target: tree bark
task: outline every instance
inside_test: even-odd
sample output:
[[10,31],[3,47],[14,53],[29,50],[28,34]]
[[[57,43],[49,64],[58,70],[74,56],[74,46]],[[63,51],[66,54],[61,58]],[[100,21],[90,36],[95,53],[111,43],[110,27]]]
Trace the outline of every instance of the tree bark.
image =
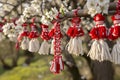
[[93,80],[114,80],[114,76],[113,78],[114,74],[114,70],[111,62],[107,61],[100,62],[96,61],[91,61],[91,67],[93,75]]
[[70,73],[73,79],[74,80],[82,80],[81,77],[80,72],[79,74],[79,70],[77,66],[73,57],[71,57],[73,56],[69,54],[68,51],[64,50],[65,54],[64,53],[65,60],[66,58],[65,62],[64,62],[68,69],[68,70]]
[[26,58],[25,63],[25,64],[29,65],[34,57],[34,54],[33,53],[26,50],[25,53]]

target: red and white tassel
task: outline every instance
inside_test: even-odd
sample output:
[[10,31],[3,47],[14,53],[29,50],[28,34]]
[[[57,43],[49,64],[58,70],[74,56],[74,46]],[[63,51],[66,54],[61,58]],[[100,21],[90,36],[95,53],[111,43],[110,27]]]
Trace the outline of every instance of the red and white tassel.
[[[116,43],[113,47],[111,54],[112,58],[112,62],[116,64],[120,64],[120,12],[116,11],[118,12],[116,14],[112,16],[112,18],[114,25],[110,28],[112,29],[110,33],[109,31],[109,36],[113,36],[112,37],[111,41],[112,40],[116,40]],[[108,38],[110,39],[111,37]]]
[[21,49],[26,50],[29,48],[29,38],[28,40],[29,31],[26,29],[27,25],[27,24],[25,23],[22,25],[24,29],[23,32],[21,32],[17,39],[19,43],[20,42],[21,42],[21,46],[20,44]]
[[31,39],[29,43],[29,49],[27,49],[31,52],[37,52],[39,50],[40,46],[38,39],[37,39],[39,36],[38,32],[36,30],[36,25],[32,24],[31,25],[32,31],[30,32],[29,37]]
[[70,38],[71,37],[70,41],[68,42],[67,49],[70,54],[73,54],[78,56],[79,55],[83,55],[82,41],[81,37],[82,35],[83,37],[84,33],[81,27],[80,23],[81,19],[78,17],[76,17],[72,19],[72,25],[73,23],[72,27],[69,28],[67,32],[67,34]]
[[54,50],[54,58],[51,65],[50,70],[52,72],[56,74],[60,73],[60,70],[61,72],[64,68],[64,65],[62,60],[61,51],[61,41],[62,35],[60,29],[60,23],[59,22],[55,22],[54,25],[54,29],[52,29],[49,35],[51,36],[49,37],[53,37],[53,42],[54,46],[53,44]]
[[64,70],[64,64],[62,60],[62,56],[57,56],[59,55],[55,56],[53,61],[51,63],[50,71],[56,74],[60,73],[60,71]]
[[48,28],[48,26],[44,24],[42,24],[42,31],[41,38],[45,41],[43,41],[39,50],[38,53],[44,55],[48,55],[49,53],[50,46],[48,42],[48,41],[50,38],[48,34],[49,33]]
[[96,21],[96,26],[93,28],[92,29],[89,34],[90,34],[90,35],[93,40],[93,42],[90,50],[88,54],[88,57],[89,55],[91,59],[100,61],[109,60],[111,61],[111,57],[108,45],[107,44],[105,41],[106,38],[108,37],[107,32],[106,26],[104,24],[104,16],[102,14],[98,14],[94,17],[95,23]]

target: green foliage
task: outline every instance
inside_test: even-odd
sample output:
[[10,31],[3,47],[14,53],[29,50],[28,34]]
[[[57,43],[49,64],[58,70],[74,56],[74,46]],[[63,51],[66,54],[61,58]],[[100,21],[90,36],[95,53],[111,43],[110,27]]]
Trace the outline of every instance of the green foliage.
[[55,75],[50,72],[49,69],[49,65],[50,67],[49,62],[52,58],[53,57],[48,57],[42,56],[44,57],[40,57],[39,60],[33,62],[28,66],[24,66],[20,64],[24,61],[24,58],[23,57],[19,59],[18,64],[20,65],[12,70],[8,71],[7,71],[4,73],[0,75],[0,80],[57,80],[59,79],[63,80],[67,79],[67,80],[69,79],[65,78],[67,74],[66,75],[63,73],[58,74],[60,75]]

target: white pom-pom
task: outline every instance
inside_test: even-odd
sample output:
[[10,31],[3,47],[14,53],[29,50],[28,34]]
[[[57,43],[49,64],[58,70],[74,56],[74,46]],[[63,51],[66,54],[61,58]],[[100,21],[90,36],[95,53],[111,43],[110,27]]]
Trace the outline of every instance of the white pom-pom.
[[44,40],[42,43],[40,48],[38,52],[40,55],[48,55],[49,54],[49,50],[50,46],[47,41]]
[[29,49],[27,49],[31,52],[37,52],[38,51],[40,46],[39,43],[38,39],[31,39],[29,43]]
[[29,39],[25,37],[24,37],[21,43],[21,46],[20,46],[23,50],[27,50],[29,47]]
[[120,64],[120,38],[118,38],[117,41],[112,50],[111,57],[112,55],[112,62],[116,64]]

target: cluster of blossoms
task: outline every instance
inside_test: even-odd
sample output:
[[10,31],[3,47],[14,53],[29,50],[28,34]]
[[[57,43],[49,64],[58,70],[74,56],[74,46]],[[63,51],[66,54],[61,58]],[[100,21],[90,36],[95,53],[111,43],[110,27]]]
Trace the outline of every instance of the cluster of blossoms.
[[109,4],[110,0],[87,0],[87,2],[88,14],[89,14],[93,17],[94,16],[98,13],[108,14],[108,12]]
[[22,31],[22,27],[16,27],[14,23],[8,23],[6,24],[2,27],[4,35],[8,35],[6,36],[12,41],[16,41],[17,39],[17,37],[20,31]]

